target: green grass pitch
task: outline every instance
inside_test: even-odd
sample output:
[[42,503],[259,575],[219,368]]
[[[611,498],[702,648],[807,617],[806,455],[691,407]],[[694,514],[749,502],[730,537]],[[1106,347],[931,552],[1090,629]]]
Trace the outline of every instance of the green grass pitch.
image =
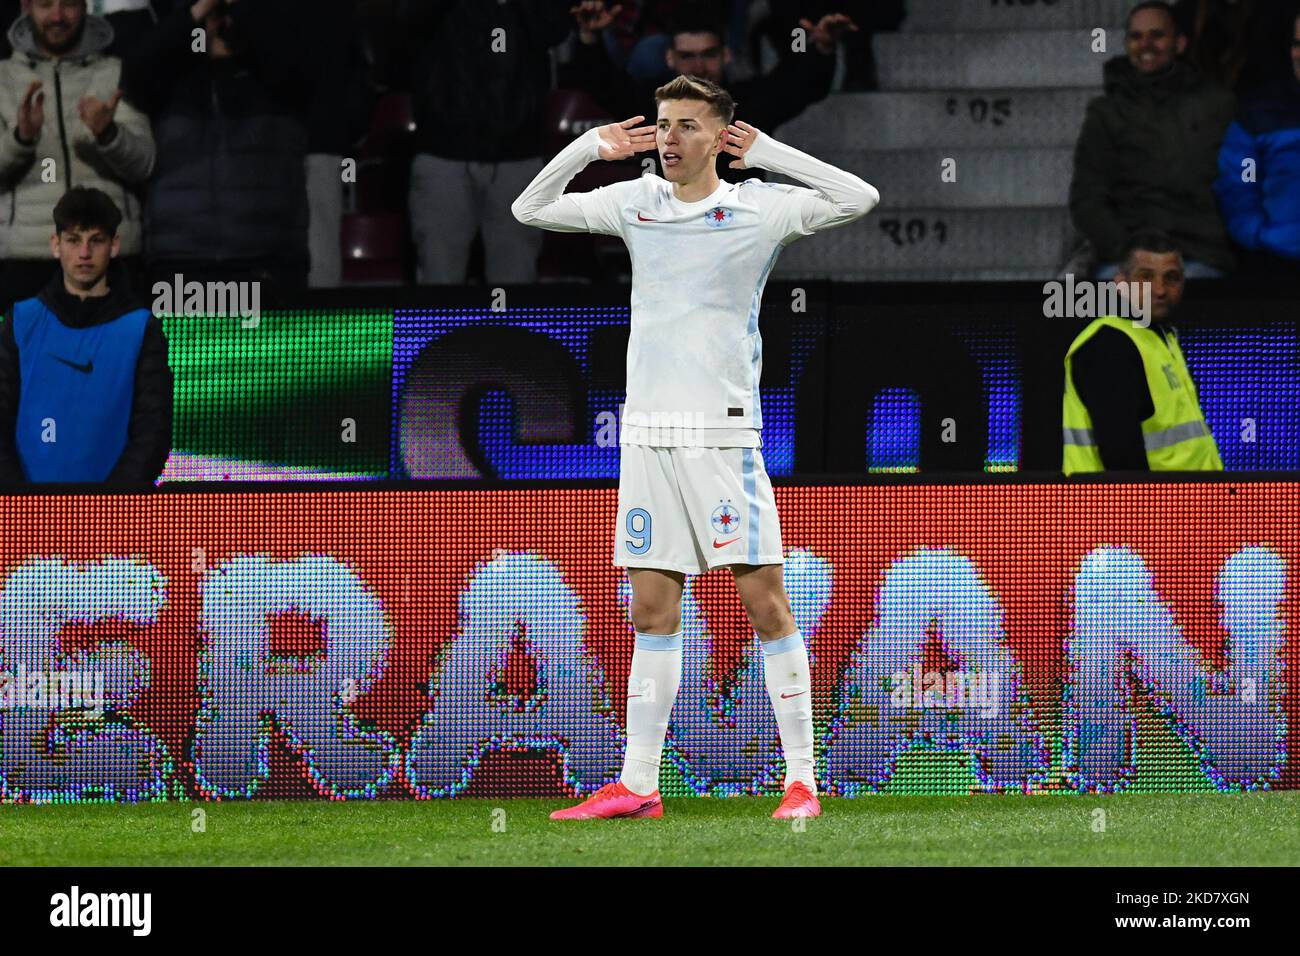
[[[1128,794],[1093,797],[1076,795],[874,796],[851,799],[823,798],[824,816],[797,825],[770,819],[776,797],[688,798],[666,800],[663,819],[568,822],[549,821],[548,812],[573,801],[554,799],[475,799],[373,802],[164,802],[134,805],[0,805],[0,865],[622,865],[1294,865],[1300,858],[1300,790],[1235,794]],[[204,810],[206,832],[193,832],[194,810]],[[1098,831],[1098,808],[1105,810],[1104,831]]]

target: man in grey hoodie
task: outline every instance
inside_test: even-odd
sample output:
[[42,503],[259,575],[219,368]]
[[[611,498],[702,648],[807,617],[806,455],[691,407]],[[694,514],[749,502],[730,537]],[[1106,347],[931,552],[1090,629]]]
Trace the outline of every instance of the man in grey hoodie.
[[103,53],[113,40],[113,28],[104,18],[87,14],[86,0],[31,0],[28,13],[15,20],[8,33],[13,55],[0,63],[0,257],[5,260],[0,276],[0,309],[31,295],[44,286],[56,268],[49,251],[49,221],[54,204],[74,185],[102,189],[119,207],[124,215],[120,231],[122,264],[130,267],[142,251],[142,208],[135,191],[153,172],[155,145],[147,117],[123,100],[120,88],[121,60]]

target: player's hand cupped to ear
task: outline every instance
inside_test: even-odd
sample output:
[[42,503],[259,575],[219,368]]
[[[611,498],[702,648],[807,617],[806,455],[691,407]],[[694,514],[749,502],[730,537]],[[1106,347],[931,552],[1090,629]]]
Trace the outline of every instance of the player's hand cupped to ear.
[[656,130],[654,126],[635,127],[635,124],[646,119],[642,114],[618,123],[609,124],[598,128],[601,143],[599,153],[601,159],[613,161],[629,158],[636,153],[656,149]]
[[757,128],[742,121],[726,126],[726,138],[722,148],[724,152],[741,158],[730,163],[730,168],[740,169],[749,168],[744,158],[747,152],[761,133]]

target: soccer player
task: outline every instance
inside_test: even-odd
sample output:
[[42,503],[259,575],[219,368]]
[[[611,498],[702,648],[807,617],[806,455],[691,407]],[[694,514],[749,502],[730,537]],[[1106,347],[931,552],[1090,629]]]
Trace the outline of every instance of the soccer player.
[[[553,819],[663,816],[658,784],[662,747],[683,664],[680,613],[684,576],[729,565],[751,625],[762,642],[766,686],[776,714],[786,764],[785,795],[774,817],[819,816],[814,766],[810,673],[804,638],[795,625],[783,584],[781,532],[772,489],[761,457],[759,390],[762,346],[757,324],[764,284],[782,248],[801,236],[854,221],[876,206],[880,195],[870,183],[783,144],[744,122],[732,123],[735,105],[729,93],[710,81],[684,74],[656,90],[656,125],[638,126],[643,116],[589,130],[558,154],[511,205],[518,221],[558,232],[588,232],[623,237],[633,265],[626,401],[620,429],[621,461],[614,564],[629,568],[635,645],[628,685],[627,746],[621,777],[576,806],[551,814]],[[649,174],[584,193],[563,193],[571,178],[593,159],[620,160],[657,148],[665,176]],[[716,175],[718,152],[733,154],[732,168],[759,167],[801,180],[814,188],[750,180],[730,185]]]

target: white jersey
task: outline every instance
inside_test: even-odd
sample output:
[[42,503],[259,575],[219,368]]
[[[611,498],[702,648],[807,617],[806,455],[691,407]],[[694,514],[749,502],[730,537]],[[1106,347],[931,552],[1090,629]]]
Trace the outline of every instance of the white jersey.
[[723,181],[709,197],[690,203],[675,198],[673,183],[653,173],[583,193],[562,193],[566,185],[588,163],[599,158],[599,132],[594,127],[559,153],[515,201],[511,210],[520,222],[560,232],[587,232],[622,237],[629,250],[632,264],[631,329],[627,361],[627,392],[620,443],[758,447],[762,418],[759,398],[762,352],[758,321],[763,288],[782,248],[799,237],[859,219],[879,202],[879,192],[863,180],[760,133],[745,155],[745,164],[782,173],[812,184],[816,189],[751,180],[736,184]]

